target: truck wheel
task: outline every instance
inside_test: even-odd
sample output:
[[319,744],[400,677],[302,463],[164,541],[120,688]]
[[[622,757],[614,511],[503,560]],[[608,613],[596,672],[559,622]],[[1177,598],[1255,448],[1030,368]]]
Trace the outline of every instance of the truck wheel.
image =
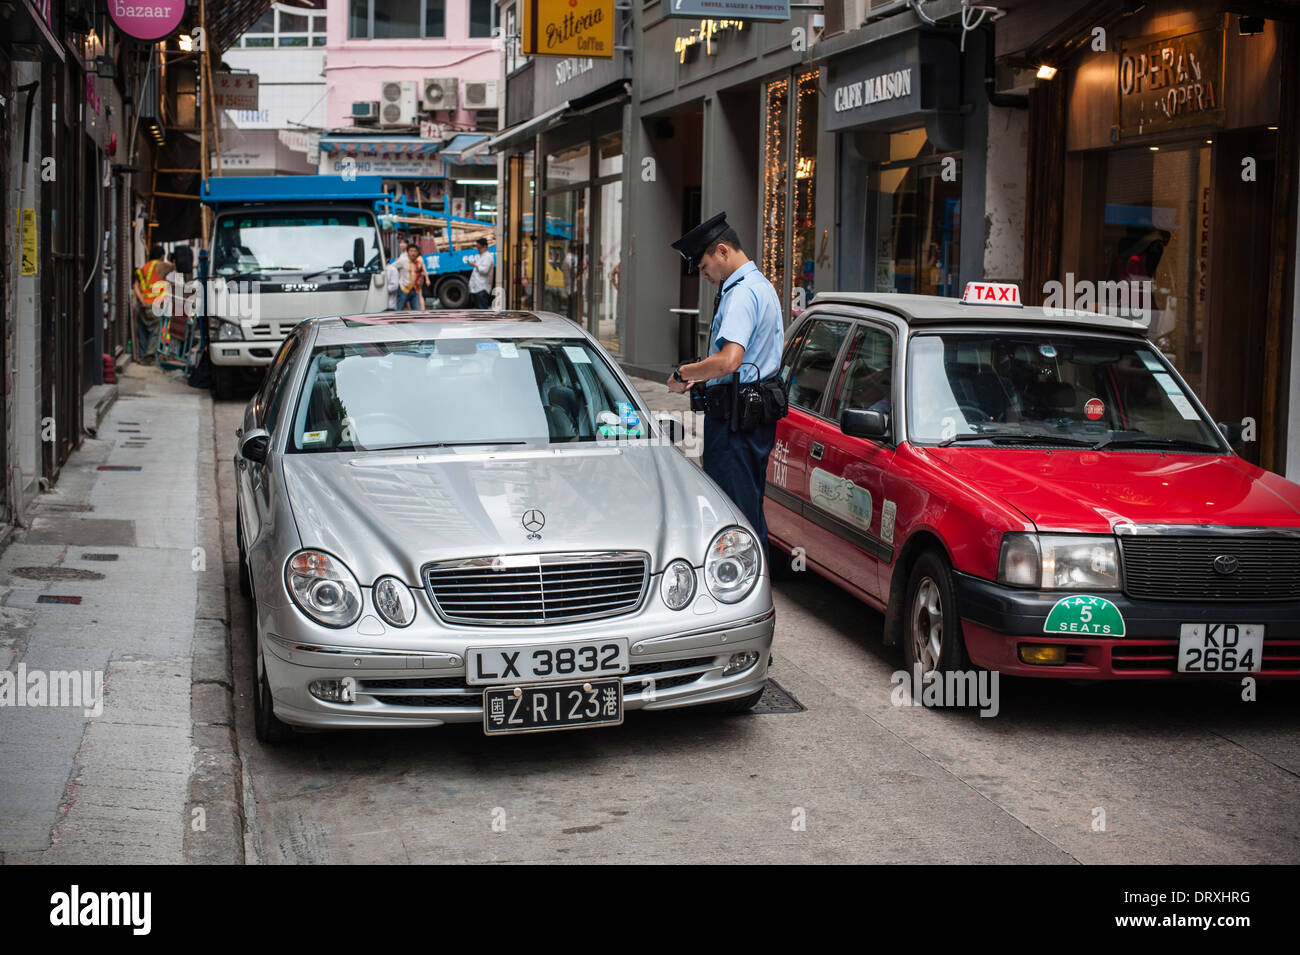
[[904,607],[903,638],[905,664],[910,674],[919,663],[922,674],[937,670],[940,674],[969,668],[951,574],[947,560],[935,551],[928,551],[917,560],[909,577]]
[[235,371],[230,368],[213,365],[211,373],[211,389],[213,396],[216,400],[229,400],[234,399]]
[[445,279],[438,287],[437,293],[439,301],[442,307],[448,309],[461,309],[466,307],[469,301],[469,289],[466,280],[458,276],[452,276]]

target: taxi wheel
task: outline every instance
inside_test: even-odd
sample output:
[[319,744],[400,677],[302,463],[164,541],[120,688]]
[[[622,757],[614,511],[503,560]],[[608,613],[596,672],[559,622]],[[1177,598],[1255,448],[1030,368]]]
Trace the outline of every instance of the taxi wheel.
[[904,656],[909,673],[918,663],[923,674],[931,671],[950,672],[963,669],[967,660],[951,575],[946,559],[932,551],[922,555],[914,565],[908,581],[904,639]]
[[255,654],[253,679],[254,683],[253,704],[255,733],[259,742],[272,744],[288,742],[293,736],[292,728],[278,719],[274,713],[271,692],[265,673],[259,647]]

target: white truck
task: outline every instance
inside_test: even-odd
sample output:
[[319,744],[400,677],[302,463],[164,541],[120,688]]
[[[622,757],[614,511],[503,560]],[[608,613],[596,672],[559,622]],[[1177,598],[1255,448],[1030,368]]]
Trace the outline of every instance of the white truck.
[[239,375],[270,364],[290,330],[304,318],[384,311],[387,301],[384,255],[375,210],[376,202],[385,199],[380,177],[286,176],[278,177],[226,177],[205,179],[200,200],[214,209],[215,220],[209,248],[206,309],[213,392],[217,398],[230,398]]

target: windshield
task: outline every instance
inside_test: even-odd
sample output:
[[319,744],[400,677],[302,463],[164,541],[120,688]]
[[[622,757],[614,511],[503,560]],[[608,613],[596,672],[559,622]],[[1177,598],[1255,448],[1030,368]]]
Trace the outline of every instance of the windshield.
[[1216,427],[1200,417],[1191,399],[1154,348],[1144,343],[1051,334],[936,333],[915,336],[909,347],[908,394],[908,427],[910,440],[919,443],[1059,444],[1068,446],[1154,448],[1222,453],[1224,448]]
[[649,436],[633,399],[593,347],[581,339],[542,339],[444,338],[434,340],[325,346],[315,351],[299,397],[290,444],[290,451],[321,452],[433,447],[464,444],[593,442],[600,438]]
[[[250,275],[278,271],[298,271],[310,273],[341,269],[349,262],[354,269],[377,270],[380,266],[379,236],[373,216],[360,210],[314,213],[238,213],[225,215],[218,220],[214,245],[214,273],[225,276]],[[354,261],[356,239],[362,239],[363,262]]]

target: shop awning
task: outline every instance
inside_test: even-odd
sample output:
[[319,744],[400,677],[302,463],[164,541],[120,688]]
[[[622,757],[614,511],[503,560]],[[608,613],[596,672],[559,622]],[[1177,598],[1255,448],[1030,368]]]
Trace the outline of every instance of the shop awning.
[[473,166],[478,165],[494,165],[496,160],[489,154],[478,152],[466,155],[467,150],[484,142],[490,137],[486,134],[463,133],[455,136],[445,144],[441,153],[449,164]]
[[321,153],[362,156],[400,156],[431,155],[439,152],[442,145],[441,140],[410,137],[402,138],[358,137],[323,137],[319,140]]
[[547,128],[559,120],[561,116],[569,107],[569,100],[540,115],[501,132],[495,136],[472,145],[461,152],[462,161],[466,161],[471,157],[487,153],[497,152],[502,148]]

